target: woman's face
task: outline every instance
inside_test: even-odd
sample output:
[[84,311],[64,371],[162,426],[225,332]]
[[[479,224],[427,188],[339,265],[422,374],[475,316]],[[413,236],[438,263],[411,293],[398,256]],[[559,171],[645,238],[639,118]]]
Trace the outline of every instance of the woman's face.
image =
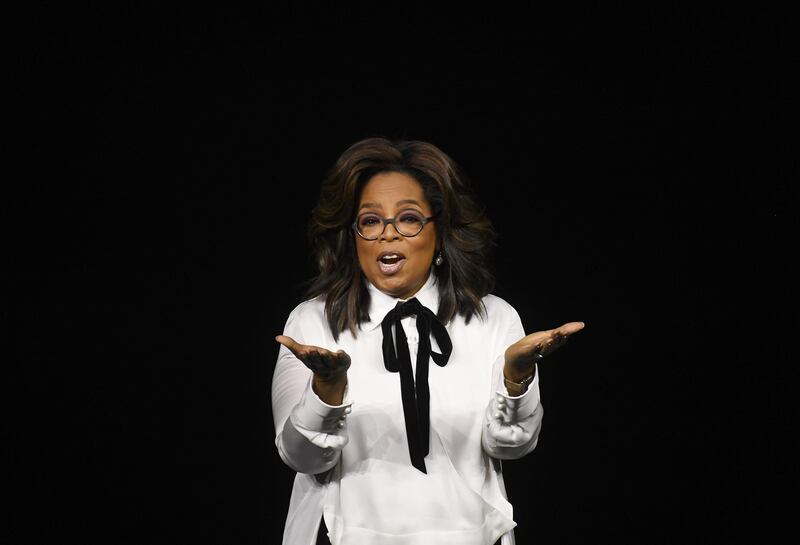
[[[419,235],[411,237],[403,236],[390,223],[376,240],[366,240],[355,233],[356,248],[361,269],[368,280],[381,291],[396,298],[409,299],[425,284],[429,274],[437,244],[434,223],[426,223]],[[432,216],[432,211],[421,186],[415,179],[405,173],[393,172],[376,173],[364,186],[358,206],[357,217],[369,214],[402,221],[402,212],[414,211],[426,217]]]

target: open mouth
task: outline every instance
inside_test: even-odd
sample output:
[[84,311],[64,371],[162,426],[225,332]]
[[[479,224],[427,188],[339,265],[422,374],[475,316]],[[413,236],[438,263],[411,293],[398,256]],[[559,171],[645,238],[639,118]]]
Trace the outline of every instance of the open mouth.
[[381,271],[382,272],[387,275],[391,275],[397,273],[403,266],[406,261],[406,257],[400,252],[382,252],[378,258],[378,264]]

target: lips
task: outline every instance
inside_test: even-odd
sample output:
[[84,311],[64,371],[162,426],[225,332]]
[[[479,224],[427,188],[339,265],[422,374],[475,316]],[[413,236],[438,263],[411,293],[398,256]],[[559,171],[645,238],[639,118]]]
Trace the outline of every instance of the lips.
[[378,257],[378,261],[387,262],[397,261],[397,258],[401,259],[405,259],[406,256],[401,252],[397,251],[385,251],[380,253]]
[[391,275],[395,274],[401,270],[406,261],[406,257],[403,253],[395,251],[385,251],[380,253],[377,260],[380,271],[387,275]]

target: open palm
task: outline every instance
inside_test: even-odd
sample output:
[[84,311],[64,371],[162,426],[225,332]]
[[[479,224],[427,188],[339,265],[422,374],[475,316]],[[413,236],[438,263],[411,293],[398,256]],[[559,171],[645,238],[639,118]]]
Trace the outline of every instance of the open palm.
[[342,350],[334,352],[323,348],[312,345],[305,345],[297,342],[290,337],[283,335],[277,335],[275,340],[286,347],[307,367],[322,380],[333,380],[345,374],[350,365],[351,361],[350,356]]
[[584,322],[570,322],[554,329],[536,332],[526,336],[507,348],[505,352],[505,362],[514,375],[523,376],[530,374],[533,367],[540,357],[549,354],[565,344],[569,336],[584,328]]

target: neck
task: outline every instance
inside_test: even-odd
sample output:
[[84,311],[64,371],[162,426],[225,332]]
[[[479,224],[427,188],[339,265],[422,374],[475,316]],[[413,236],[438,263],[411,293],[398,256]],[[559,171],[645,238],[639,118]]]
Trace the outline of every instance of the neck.
[[430,277],[430,271],[428,275],[423,282],[412,291],[408,294],[404,294],[403,296],[396,296],[402,303],[412,298],[419,293],[422,289],[427,283]]

